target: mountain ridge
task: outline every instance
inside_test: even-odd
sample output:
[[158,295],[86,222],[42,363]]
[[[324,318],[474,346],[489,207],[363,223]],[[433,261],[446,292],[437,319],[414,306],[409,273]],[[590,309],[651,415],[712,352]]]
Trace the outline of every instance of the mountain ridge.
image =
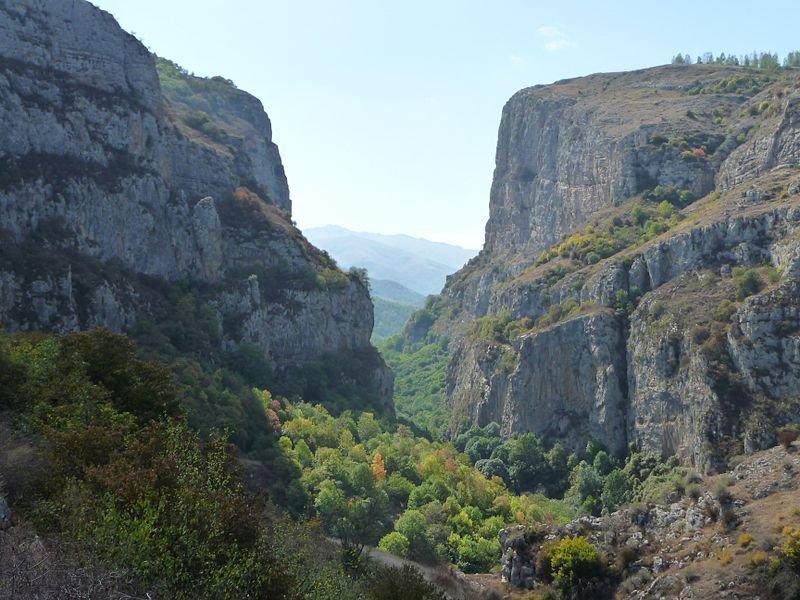
[[370,278],[394,281],[424,296],[441,291],[447,276],[465,263],[476,251],[447,244],[401,234],[381,234],[352,231],[340,226],[328,226],[320,228],[310,228],[306,230],[307,237],[321,247],[326,249],[339,262],[346,267],[354,266],[367,269]]
[[623,74],[599,74],[519,91],[503,108],[486,241],[481,253],[450,278],[444,290],[405,331],[412,341],[426,340],[429,333],[450,338],[446,401],[453,412],[452,432],[497,421],[506,435],[527,430],[577,448],[593,439],[622,456],[632,447],[673,455],[703,471],[723,470],[731,456],[773,446],[777,428],[798,418],[795,348],[798,343],[798,307],[793,297],[798,275],[797,235],[800,213],[800,138],[797,70],[768,71],[707,65],[662,66]]
[[172,63],[154,57],[137,39],[122,30],[112,16],[82,0],[31,1],[0,5],[0,82],[3,126],[0,135],[0,220],[3,230],[0,261],[0,321],[11,330],[71,331],[101,326],[126,332],[156,327],[145,336],[155,346],[182,345],[189,333],[174,326],[178,314],[204,313],[196,322],[207,326],[203,344],[192,350],[199,355],[256,352],[263,368],[285,382],[297,381],[296,371],[335,355],[358,364],[356,381],[377,406],[391,412],[391,376],[369,341],[374,318],[366,284],[357,275],[342,273],[326,255],[312,246],[290,221],[291,201],[279,152],[271,137],[271,125],[260,101],[222,78],[203,79],[191,76]]

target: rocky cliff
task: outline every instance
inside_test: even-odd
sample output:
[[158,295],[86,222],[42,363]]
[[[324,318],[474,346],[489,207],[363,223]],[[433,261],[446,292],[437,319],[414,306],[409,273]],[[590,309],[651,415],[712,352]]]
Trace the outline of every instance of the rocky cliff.
[[154,58],[140,42],[119,27],[112,16],[81,0],[17,0],[0,4],[0,321],[8,329],[66,331],[97,326],[128,331],[200,312],[177,301],[190,291],[208,318],[214,347],[232,352],[245,343],[256,347],[275,373],[330,356],[371,355],[366,375],[373,394],[391,407],[391,376],[368,342],[372,327],[372,306],[366,286],[357,276],[341,272],[330,258],[310,245],[290,221],[291,199],[277,146],[272,142],[270,122],[259,101],[223,78],[197,79],[168,61]]
[[766,71],[705,65],[684,65],[618,74],[603,74],[522,90],[503,109],[484,251],[450,279],[435,307],[434,332],[452,337],[447,392],[455,415],[453,429],[497,420],[505,432],[531,431],[578,448],[592,438],[620,455],[631,445],[680,457],[704,470],[723,469],[727,457],[774,445],[776,427],[800,416],[798,269],[800,244],[800,76],[795,70]]

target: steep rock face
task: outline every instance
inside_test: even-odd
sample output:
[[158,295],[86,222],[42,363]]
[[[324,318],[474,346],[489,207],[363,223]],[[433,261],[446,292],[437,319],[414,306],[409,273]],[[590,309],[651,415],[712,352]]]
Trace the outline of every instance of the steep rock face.
[[[626,365],[620,328],[613,312],[604,310],[570,319],[546,329],[524,335],[516,341],[517,347],[513,349],[495,345],[484,348],[481,344],[457,348],[448,391],[452,402],[461,407],[473,405],[470,409],[481,425],[494,421],[502,424],[504,434],[531,431],[546,438],[565,439],[571,448],[578,449],[587,438],[608,441],[610,453],[621,454],[626,450],[625,410],[626,406]],[[462,364],[476,365],[469,369],[453,368]]]
[[724,463],[724,454],[716,452],[713,444],[719,444],[726,435],[730,435],[737,419],[727,419],[722,405],[728,399],[720,397],[709,374],[709,358],[692,336],[693,317],[680,317],[676,309],[668,310],[666,303],[681,290],[680,286],[667,286],[672,288],[661,291],[641,304],[632,316],[627,352],[630,407],[628,414],[628,427],[635,442],[642,450],[659,452],[666,456],[675,455],[705,471],[717,468]]
[[[658,147],[650,143],[654,132],[663,137],[706,128],[686,114],[687,104],[678,91],[688,86],[679,69],[661,68],[642,72],[597,75],[519,91],[505,106],[499,131],[495,173],[490,200],[490,216],[486,231],[486,252],[494,255],[537,254],[558,240],[559,236],[586,222],[596,213],[657,184],[675,186],[702,195],[714,188],[714,162],[680,160],[678,150]],[[714,102],[718,110],[734,104],[736,100],[698,97],[689,102],[693,112],[709,109]],[[706,82],[715,81],[715,72],[700,69],[694,74]]]
[[[275,371],[338,352],[371,351],[372,309],[368,291],[357,277],[341,273],[329,259],[309,244],[290,221],[291,200],[277,147],[271,140],[271,124],[260,102],[222,78],[198,79],[159,59],[158,72],[152,55],[132,36],[121,30],[111,16],[82,0],[21,0],[0,5],[0,322],[9,329],[66,331],[101,325],[125,331],[140,321],[159,319],[177,281],[191,281],[217,321],[222,348],[233,349],[246,341],[260,348]],[[375,389],[385,394],[389,377],[379,360],[375,365]]]
[[800,388],[800,279],[788,279],[780,285],[767,293],[752,297],[735,315],[728,336],[732,359],[742,377],[743,383],[752,393],[797,402],[797,392]]
[[[704,470],[723,469],[728,455],[758,450],[774,443],[776,427],[799,416],[797,369],[797,314],[791,291],[797,286],[800,219],[797,88],[758,72],[704,67],[665,67],[624,74],[600,75],[520,91],[505,107],[500,131],[486,242],[483,253],[447,281],[434,330],[452,336],[447,398],[454,411],[453,428],[497,420],[505,433],[530,430],[577,447],[592,438],[621,453],[627,444],[678,456]],[[641,233],[631,236],[635,206],[655,221],[657,199],[648,205],[647,195],[658,186],[653,195],[682,193],[691,203],[659,231],[641,221]],[[575,249],[536,258],[572,232],[574,243],[599,244],[603,235],[627,240],[614,250],[588,261]],[[508,340],[480,339],[487,318],[511,333]],[[611,308],[601,327],[577,327],[600,307]],[[570,423],[558,428],[560,411],[577,406]],[[757,279],[758,286],[741,294],[744,276]]]

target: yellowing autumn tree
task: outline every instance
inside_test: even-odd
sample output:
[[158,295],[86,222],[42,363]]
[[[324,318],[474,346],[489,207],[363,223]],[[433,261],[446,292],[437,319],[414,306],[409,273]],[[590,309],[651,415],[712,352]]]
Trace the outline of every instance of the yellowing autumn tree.
[[387,473],[382,455],[378,452],[376,452],[371,462],[371,467],[373,475],[376,480],[382,480],[386,478]]

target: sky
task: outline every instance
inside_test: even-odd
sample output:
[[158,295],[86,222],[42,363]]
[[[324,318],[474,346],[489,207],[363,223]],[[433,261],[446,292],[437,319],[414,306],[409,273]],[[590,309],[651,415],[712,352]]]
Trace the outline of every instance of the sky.
[[503,105],[516,91],[529,86],[599,72],[628,70],[668,63],[675,54],[776,52],[781,56],[800,48],[795,28],[800,20],[800,2],[784,0],[757,5],[733,1],[579,1],[541,2],[533,0],[328,0],[91,0],[111,14],[155,53],[170,59],[199,76],[222,75],[261,99],[270,118],[289,181],[294,217],[301,229],[334,223],[358,231],[406,234],[473,248],[481,248],[488,211],[497,133]]

